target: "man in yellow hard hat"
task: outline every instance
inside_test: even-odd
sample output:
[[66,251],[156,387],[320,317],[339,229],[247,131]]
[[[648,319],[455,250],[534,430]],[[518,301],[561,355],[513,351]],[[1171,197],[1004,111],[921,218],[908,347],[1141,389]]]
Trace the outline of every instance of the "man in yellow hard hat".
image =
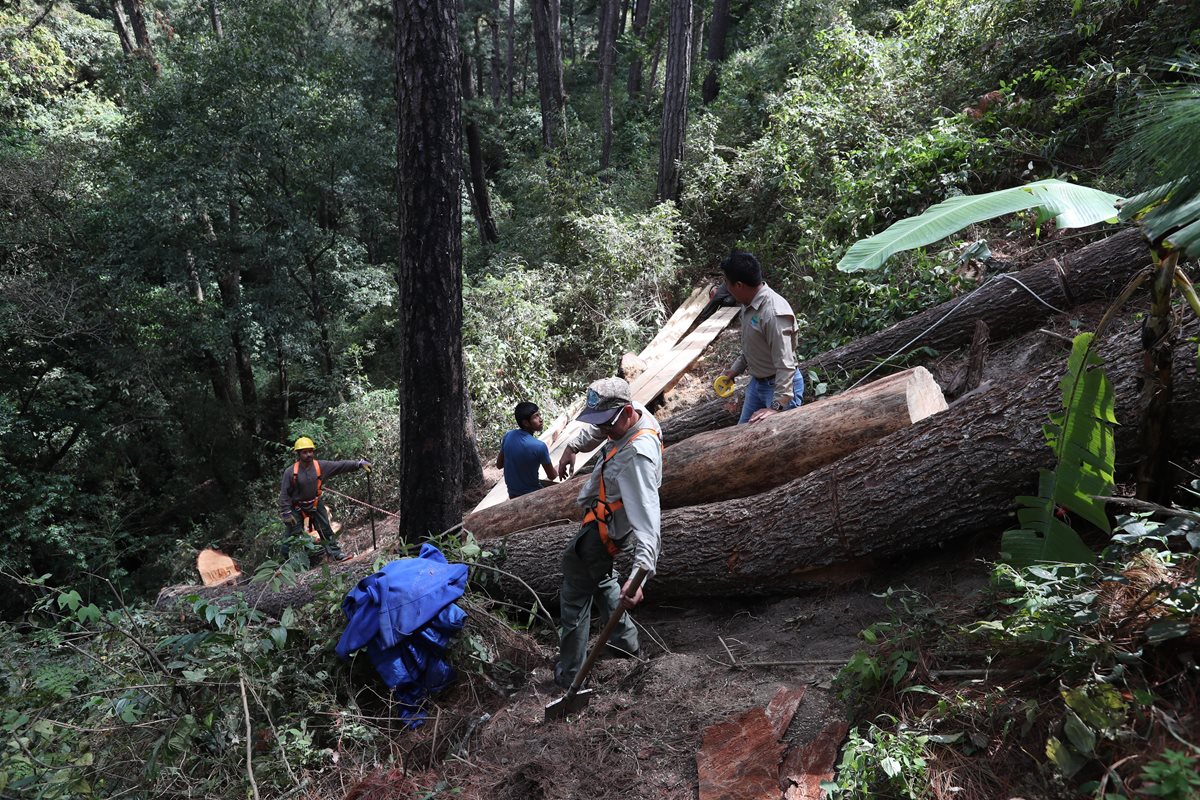
[[303,533],[306,518],[320,537],[325,554],[334,561],[346,561],[349,557],[340,549],[321,495],[324,480],[342,473],[371,468],[367,460],[326,461],[315,459],[315,443],[309,437],[299,437],[293,447],[296,457],[295,463],[283,470],[280,484],[279,507],[282,521],[287,530],[282,548],[282,557],[287,558],[290,542]]

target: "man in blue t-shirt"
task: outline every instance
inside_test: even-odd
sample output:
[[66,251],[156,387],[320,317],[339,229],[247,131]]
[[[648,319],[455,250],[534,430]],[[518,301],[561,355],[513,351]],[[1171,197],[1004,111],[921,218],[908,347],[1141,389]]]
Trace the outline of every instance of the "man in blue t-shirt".
[[543,487],[538,476],[538,466],[544,467],[549,481],[557,480],[557,472],[551,461],[547,446],[537,438],[536,434],[542,430],[544,423],[538,407],[530,402],[520,402],[515,408],[515,417],[519,428],[504,434],[496,466],[504,470],[504,477],[510,499],[535,491]]

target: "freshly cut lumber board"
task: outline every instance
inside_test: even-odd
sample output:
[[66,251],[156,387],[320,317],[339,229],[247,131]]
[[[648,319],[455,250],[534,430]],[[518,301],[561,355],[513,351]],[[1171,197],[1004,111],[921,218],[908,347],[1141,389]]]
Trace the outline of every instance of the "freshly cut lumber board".
[[[879,380],[811,405],[773,415],[757,423],[700,434],[666,449],[659,497],[663,510],[748,496],[772,489],[868,445],[881,438],[948,408],[940,389],[926,368],[918,367]],[[561,483],[472,514],[464,520],[464,528],[482,539],[581,518],[582,510],[574,503],[581,484],[575,480]]]
[[708,285],[703,285],[696,288],[684,303],[680,305],[647,346],[639,353],[639,357],[648,364],[669,352],[690,328],[708,302]]
[[[672,388],[712,341],[729,323],[738,312],[738,307],[721,308],[680,342],[673,341],[652,361],[645,357],[660,339],[656,337],[640,356],[648,362],[648,368],[630,385],[633,399],[646,404],[663,392]],[[551,461],[555,463],[565,450],[566,443],[585,426],[573,420],[582,408],[583,400],[579,399],[566,413],[559,416],[539,437],[549,448]],[[707,302],[707,289],[701,286],[674,314],[663,330],[671,329],[676,338],[689,328]],[[507,486],[501,478],[471,513],[475,513],[507,501]],[[578,469],[591,459],[591,453],[580,453],[575,464]],[[700,298],[704,301],[696,305],[696,298]]]

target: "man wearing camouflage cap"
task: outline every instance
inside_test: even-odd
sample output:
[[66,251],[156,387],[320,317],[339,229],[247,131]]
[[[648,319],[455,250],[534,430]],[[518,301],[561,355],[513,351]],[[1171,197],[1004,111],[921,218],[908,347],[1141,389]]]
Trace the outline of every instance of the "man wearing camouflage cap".
[[[599,465],[588,477],[578,495],[577,503],[587,510],[582,527],[565,548],[563,559],[563,581],[560,597],[560,656],[555,668],[555,683],[568,689],[586,658],[593,598],[599,601],[601,618],[606,620],[619,606],[630,610],[644,597],[640,587],[633,587],[629,578],[621,586],[614,572],[614,556],[621,551],[632,551],[634,569],[644,569],[647,581],[654,574],[660,547],[660,512],[659,489],[662,478],[661,426],[645,406],[632,400],[629,384],[619,377],[596,380],[588,389],[586,407],[576,419],[589,425],[569,441],[558,468],[565,478],[573,470],[576,453],[590,451],[603,444]],[[623,615],[608,644],[631,656],[639,653],[637,631],[628,615]]]

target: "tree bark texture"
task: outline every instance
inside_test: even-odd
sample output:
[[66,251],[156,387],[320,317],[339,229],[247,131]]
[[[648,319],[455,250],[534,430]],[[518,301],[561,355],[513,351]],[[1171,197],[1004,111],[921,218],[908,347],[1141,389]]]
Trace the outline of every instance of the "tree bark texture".
[[600,15],[599,36],[599,77],[602,99],[601,117],[602,137],[600,159],[600,169],[607,169],[610,162],[613,134],[612,82],[615,70],[616,50],[616,34],[618,7],[620,0],[600,0],[598,11]]
[[627,85],[628,96],[632,99],[640,94],[642,85],[643,55],[646,37],[646,31],[650,14],[650,0],[635,0],[632,27],[632,33],[637,42],[633,56],[630,64]]
[[[918,346],[944,351],[964,346],[972,339],[975,320],[983,320],[989,327],[993,340],[1004,340],[1027,330],[1055,312],[1031,296],[1030,291],[1052,306],[1062,310],[1095,299],[1116,297],[1130,278],[1150,261],[1148,248],[1138,231],[1130,229],[1084,247],[1060,259],[1049,259],[1015,273],[1016,281],[1003,278],[993,280],[980,288],[909,318],[873,335],[861,338],[801,363],[802,369],[830,372],[849,372],[878,363],[898,352],[901,357]],[[956,312],[939,323],[951,310]]]
[[565,104],[565,92],[563,82],[559,0],[529,0],[534,35],[542,125],[543,145],[546,150],[554,149],[563,136],[563,112]]
[[514,99],[515,73],[515,0],[509,0],[508,9],[506,53],[506,65],[507,97],[509,105],[513,105]]
[[490,67],[490,91],[493,107],[499,108],[502,96],[503,68],[501,58],[501,49],[500,26],[501,11],[500,0],[493,0],[491,15],[488,21],[491,38]]
[[709,69],[702,86],[702,102],[707,105],[714,101],[719,93],[719,81],[718,72],[719,64],[726,59],[726,41],[730,21],[729,0],[714,0],[713,8],[709,31],[707,58]]
[[[660,504],[665,509],[751,495],[779,485],[834,460],[900,428],[947,408],[942,393],[927,370],[917,367],[834,397],[823,403],[773,415],[757,423],[698,435],[669,448],[664,455]],[[574,501],[583,483],[577,478],[471,513],[463,522],[463,528],[481,539],[490,539],[515,531],[554,524],[556,520],[579,520],[584,512]]]
[[460,76],[454,0],[430,0],[420,3],[392,0],[395,23],[395,67],[398,128],[399,261],[397,272],[399,321],[400,413],[399,491],[402,535],[410,542],[455,526],[462,518],[463,431],[465,386],[461,342],[462,326],[460,164]]
[[692,0],[670,0],[669,38],[661,132],[657,195],[660,201],[677,200],[681,189],[680,165],[684,157],[687,120],[687,107],[691,68]]
[[[1052,467],[1052,454],[1041,431],[1048,414],[1061,408],[1060,382],[1069,350],[1041,336],[1043,368],[973,392],[950,408],[775,489],[751,497],[664,511],[662,523],[662,551],[657,574],[647,585],[647,596],[655,600],[701,596],[735,596],[783,594],[818,588],[867,574],[875,562],[977,533],[1002,531],[1014,523],[1014,496],[1036,492],[1037,469]],[[512,534],[489,546],[501,548],[500,566],[524,580],[537,592],[551,597],[560,587],[561,548],[577,530],[577,523]],[[1141,344],[1136,325],[1127,319],[1120,334],[1105,341],[1100,350],[1118,401],[1117,461],[1128,464],[1136,439]],[[1179,347],[1173,355],[1178,391],[1170,408],[1175,452],[1194,453],[1200,446],[1200,389],[1192,347]],[[512,584],[506,587],[515,597],[525,590]]]
[[1143,457],[1136,475],[1138,499],[1163,503],[1170,488],[1163,479],[1167,465],[1165,445],[1169,430],[1166,422],[1168,405],[1173,391],[1172,364],[1171,358],[1174,342],[1174,329],[1171,310],[1171,297],[1179,251],[1172,251],[1164,254],[1156,267],[1151,287],[1151,301],[1150,312],[1144,324],[1143,335],[1145,350],[1143,356],[1145,381],[1140,400],[1143,410],[1141,437]]
[[132,37],[129,30],[129,26],[122,7],[120,0],[111,0],[110,6],[114,17],[114,25],[124,53],[128,55],[133,53],[136,48]]
[[160,67],[154,55],[145,18],[143,0],[123,0],[125,11],[133,31],[136,51],[141,53],[156,73],[160,72]]
[[[485,244],[493,244],[499,242],[498,231],[492,213],[484,168],[480,130],[475,118],[475,111],[471,106],[476,97],[472,82],[472,71],[469,57],[464,47],[460,53],[460,74],[462,98],[464,109],[464,130],[467,147],[468,163],[468,184],[471,194],[472,206],[480,236]],[[458,0],[460,12],[462,8],[462,0]]]
[[209,9],[210,19],[214,34],[218,40],[223,38],[223,32],[222,17],[219,2],[219,0],[209,0]]

